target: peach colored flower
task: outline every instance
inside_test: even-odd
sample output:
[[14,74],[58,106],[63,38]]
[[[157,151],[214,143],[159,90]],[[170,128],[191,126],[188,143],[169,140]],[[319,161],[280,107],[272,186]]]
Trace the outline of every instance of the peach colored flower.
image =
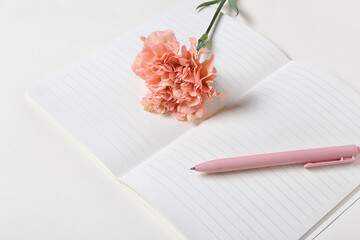
[[222,101],[225,96],[224,93],[219,93],[210,85],[216,78],[216,70],[214,66],[214,55],[200,63],[200,58],[203,53],[210,52],[202,48],[198,53],[196,49],[196,38],[190,38],[190,46],[189,50],[183,45],[179,54],[179,43],[176,39],[175,34],[170,30],[166,31],[157,31],[150,34],[148,38],[140,37],[144,43],[142,51],[137,56],[132,66],[133,72],[144,80],[148,89],[146,96],[142,99],[141,103],[146,111],[160,113],[171,113],[179,120],[185,120],[192,121],[206,116],[206,108],[205,103],[207,99],[212,100],[214,96],[219,96]]

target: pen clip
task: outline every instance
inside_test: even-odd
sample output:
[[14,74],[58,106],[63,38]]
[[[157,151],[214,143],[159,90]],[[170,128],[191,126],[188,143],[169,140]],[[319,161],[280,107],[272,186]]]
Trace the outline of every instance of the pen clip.
[[303,166],[306,168],[310,168],[322,166],[336,165],[340,164],[351,163],[355,161],[355,157],[353,156],[351,157],[341,157],[340,159],[336,160],[329,160],[317,162],[308,162]]

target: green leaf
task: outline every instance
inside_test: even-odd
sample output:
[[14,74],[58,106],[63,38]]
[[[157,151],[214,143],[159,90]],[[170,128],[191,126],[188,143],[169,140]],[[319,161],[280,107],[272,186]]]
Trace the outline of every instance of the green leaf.
[[204,34],[198,39],[197,46],[197,51],[198,51],[202,48],[203,48],[206,43],[206,42],[208,39],[208,34],[204,33],[206,34]]
[[239,15],[239,10],[234,1],[235,0],[229,0],[229,4],[231,8],[235,11],[237,17],[238,13]]
[[212,5],[216,4],[220,1],[218,0],[215,0],[211,1],[205,2],[197,6],[196,10],[198,10],[198,9],[206,7]]

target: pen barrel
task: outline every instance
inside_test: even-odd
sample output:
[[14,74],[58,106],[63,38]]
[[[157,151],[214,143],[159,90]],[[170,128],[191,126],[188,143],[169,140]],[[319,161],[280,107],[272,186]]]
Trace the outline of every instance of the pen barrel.
[[330,160],[336,160],[342,158],[355,156],[359,154],[359,148],[355,145],[344,145],[346,146],[329,147],[300,150],[282,152],[262,154],[247,156],[243,156],[231,158],[227,158],[214,160],[202,163],[195,166],[195,171],[206,172],[221,172],[250,169],[266,167],[283,165],[304,163],[311,162],[318,162]]

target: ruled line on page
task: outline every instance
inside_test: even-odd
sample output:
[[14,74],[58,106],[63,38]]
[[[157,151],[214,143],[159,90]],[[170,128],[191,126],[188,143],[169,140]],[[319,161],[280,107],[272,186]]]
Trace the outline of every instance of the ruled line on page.
[[[355,122],[360,122],[360,112],[351,111],[353,120],[345,123],[338,121],[351,110],[343,106],[349,102],[358,103],[360,99],[358,95],[347,94],[352,90],[344,88],[342,83],[327,81],[327,76],[318,72],[311,67],[300,63],[292,63],[280,70],[248,93],[239,102],[239,106],[227,109],[181,137],[172,144],[124,177],[124,181],[141,194],[173,221],[190,238],[196,234],[213,239],[231,239],[227,235],[257,239],[289,239],[299,238],[359,184],[360,163],[356,163],[308,170],[296,165],[211,175],[201,175],[188,170],[189,166],[208,160],[231,156],[305,148],[356,143],[360,141],[360,129]],[[217,223],[211,223],[212,234],[207,235],[204,226],[198,228],[199,234],[192,226],[200,216],[203,223],[209,214]],[[145,172],[167,188],[159,187],[142,174]],[[188,207],[190,212],[198,212],[194,219],[180,210]],[[167,191],[171,191],[175,198],[170,203],[166,202]],[[344,92],[336,92],[338,85]],[[191,219],[191,226],[185,219]],[[305,70],[312,74],[304,75]],[[227,234],[223,235],[225,225]],[[229,222],[237,224],[235,228]],[[191,199],[184,197],[191,194]],[[246,225],[246,220],[252,223]],[[201,209],[196,208],[200,203]]]
[[[132,157],[136,156],[136,154],[135,150],[128,148],[130,149],[121,149],[116,146],[126,146],[126,141],[120,137],[121,135],[112,134],[114,133],[112,132],[118,130],[118,128],[112,128],[104,124],[96,115],[92,114],[88,108],[78,105],[77,111],[81,110],[82,114],[78,114],[84,116],[85,119],[92,119],[93,122],[97,122],[92,124],[92,126],[96,131],[97,132],[102,132],[101,136],[106,136],[106,140],[113,146],[117,149],[119,153],[121,153],[123,158],[122,160],[128,161],[129,157],[127,157],[123,153],[125,152],[130,153]],[[72,100],[71,96],[68,94],[54,83],[53,82],[53,86],[55,86],[67,99]],[[71,101],[72,106],[77,105],[76,102],[78,101]],[[69,106],[71,104],[66,104]]]
[[[258,232],[252,227],[253,226],[247,222],[249,222],[249,218],[243,218],[242,215],[244,214],[240,214],[235,211],[231,211],[231,213],[236,215],[253,233],[255,235],[260,238],[262,237],[258,234]],[[254,216],[248,209],[241,205],[238,207],[241,207],[243,211],[246,211],[249,217],[250,216],[257,224],[261,225],[266,232],[271,235],[271,234],[265,225],[258,221],[258,219],[254,217]],[[212,191],[224,204],[229,210],[233,210],[233,206],[230,206],[225,199],[224,199],[220,196],[222,195],[216,194],[216,191]],[[194,162],[188,161],[185,163],[181,163],[177,161],[174,161],[174,164],[176,164],[180,167],[187,168],[189,163],[190,165],[196,163]],[[172,148],[172,152],[173,151],[184,159],[188,160],[188,156],[184,155],[184,153]],[[236,201],[236,197],[230,192],[225,189],[224,189],[228,195],[228,196],[232,198],[233,201]],[[201,182],[201,187],[209,189],[211,191],[209,188],[202,179],[199,179],[199,182]],[[221,185],[215,178],[214,182],[219,186],[221,186]],[[200,158],[203,156],[199,155],[195,152],[197,151],[191,151]],[[168,155],[166,155],[167,157],[173,159],[175,158]],[[164,164],[164,161],[161,162]]]
[[[360,110],[360,106],[350,101],[350,100],[351,99],[346,97],[349,93],[347,90],[347,95],[343,95],[345,94],[339,90],[339,86],[335,87],[335,83],[339,83],[340,80],[336,79],[332,76],[327,73],[323,73],[321,74],[326,74],[326,78],[322,77],[320,77],[316,74],[306,69],[306,65],[304,66],[296,64],[295,64],[291,66],[294,68],[292,69],[297,69],[304,72],[304,73],[308,73],[311,77],[313,77],[318,80],[323,81],[329,81],[327,85],[325,86],[330,88],[336,92],[336,94],[331,94],[330,96],[336,100],[338,102],[344,104],[345,109],[346,108],[354,114],[358,114],[358,112],[356,112],[349,106],[352,106]],[[348,86],[344,85],[340,85],[340,86],[342,90],[346,89],[350,89],[352,95],[357,95],[358,93],[348,87]],[[323,86],[319,85],[318,81],[314,81],[314,82],[317,86],[321,87]],[[345,97],[340,100],[339,96]]]
[[[243,237],[247,238],[246,236],[242,234],[242,233],[238,228],[238,226],[234,225],[234,223],[228,219],[228,217],[222,213],[221,209],[220,209],[213,203],[208,199],[207,199],[209,203],[210,204],[222,215],[228,220],[229,224],[233,225],[233,226]],[[245,220],[240,215],[235,212],[234,212],[241,221],[243,223],[256,234],[257,234]],[[168,164],[163,161],[159,162],[167,167],[172,169],[173,174],[175,174],[179,175],[179,174],[176,169],[172,166]],[[229,209],[231,209],[231,206],[227,204],[221,197],[221,196],[215,193],[216,196],[222,201],[224,201],[224,202],[228,208]],[[195,187],[195,190],[199,191],[200,194],[205,198],[207,198],[208,197],[201,193],[200,189]],[[191,184],[190,180],[189,180],[185,178],[183,179],[189,184]],[[171,159],[173,159],[173,157],[168,155],[164,155],[167,157]],[[205,184],[204,184],[201,186],[207,188],[209,187]],[[182,167],[185,167],[183,164]]]
[[[314,211],[316,211],[316,209],[304,199],[305,198],[300,197],[308,206],[309,207]],[[211,144],[213,149],[217,147],[220,152],[222,152],[217,145],[212,144],[208,142],[208,144]],[[199,144],[195,144],[197,143],[193,141],[191,141],[195,146],[200,147]],[[304,188],[301,184],[297,182],[297,187],[301,186],[304,190]],[[215,158],[220,158],[220,156],[215,156]],[[266,204],[264,200],[262,198],[262,202],[263,200],[264,204]],[[262,149],[258,147],[258,148],[261,152]],[[225,179],[226,178],[226,174],[224,174]],[[270,222],[271,220],[271,219],[267,217],[269,220]],[[231,184],[233,184],[230,181],[228,182]],[[281,216],[279,215],[277,216],[281,218]],[[185,148],[188,146],[184,146]],[[189,141],[189,139],[186,140]],[[315,197],[314,200],[316,200]],[[249,201],[251,201],[250,198]],[[282,230],[280,229],[279,229],[280,231]],[[202,139],[204,139],[203,137]],[[269,205],[268,207],[270,207]],[[246,186],[246,183],[245,184]]]
[[[124,134],[128,141],[129,140],[133,142],[138,148],[138,150],[144,150],[142,146],[136,141],[138,140],[133,137],[136,133],[140,138],[142,136],[142,132],[141,132],[136,128],[127,120],[122,116],[120,114],[116,114],[116,118],[114,115],[110,117],[108,114],[112,111],[107,111],[101,110],[109,105],[103,100],[107,98],[101,97],[97,97],[94,93],[89,90],[85,91],[92,96],[88,97],[83,95],[73,86],[79,85],[81,90],[82,86],[80,84],[73,81],[71,85],[66,81],[61,81],[66,85],[75,92],[78,97],[77,100],[81,99],[87,104],[92,105],[92,110],[97,111],[94,113],[87,111],[89,113],[88,117],[96,119],[99,114],[101,114],[107,122],[112,124],[106,126],[110,131],[111,129],[111,134],[115,137],[119,137],[124,138]],[[117,118],[122,121],[130,127],[130,131],[123,129],[122,125],[117,122],[116,119]],[[122,110],[129,111],[126,107],[126,105],[121,105],[121,107],[119,103],[119,106]],[[145,139],[147,143],[151,144],[151,139]],[[73,80],[74,80],[73,76],[68,76]],[[99,124],[101,124],[102,120],[99,120]],[[100,107],[96,105],[100,103]],[[89,101],[90,98],[93,101]],[[143,126],[140,123],[139,126]],[[97,90],[100,91],[99,87]],[[119,133],[116,132],[119,131]]]
[[[270,208],[272,208],[272,206],[267,203],[260,195],[255,192],[250,188],[247,189],[255,194],[253,195],[256,195],[256,198],[261,199],[262,203],[266,205]],[[266,215],[263,215],[274,225],[272,226],[268,226],[267,228],[273,227],[278,228],[279,232],[283,230],[277,226],[273,220]],[[230,181],[226,178],[226,174],[223,174],[223,176],[228,182],[230,184],[235,188],[241,192],[241,189],[240,189]],[[194,141],[192,141],[188,139],[193,145],[198,147],[202,147],[201,145]],[[211,144],[212,149],[213,148],[217,148],[219,151],[224,153],[221,148],[218,147],[218,145],[215,145]],[[251,199],[245,194],[242,195],[246,198],[247,198],[249,202],[255,201],[253,200],[255,199]],[[285,222],[281,215],[280,215],[275,212],[275,214],[284,221],[285,225],[289,223]],[[247,186],[247,183],[244,181],[240,181],[245,185],[243,186]],[[207,138],[201,137],[201,141],[202,139],[203,141]],[[284,236],[285,235],[287,234],[283,232]],[[182,176],[184,179],[185,181],[185,177]],[[292,229],[293,227],[289,225]],[[185,148],[188,146],[184,146]],[[205,151],[208,149],[204,149]],[[210,144],[209,141],[208,144]],[[193,150],[192,152],[194,152]]]
[[[331,84],[327,85],[324,87],[320,85],[319,84],[317,81],[314,81],[314,84],[320,88],[323,88],[323,91],[328,94],[325,95],[327,96],[319,96],[325,100],[328,98],[333,98],[339,102],[340,104],[341,102],[341,106],[345,108],[354,114],[355,114],[354,110],[349,106],[351,106],[354,104],[349,102],[346,104],[345,104],[333,94],[329,94],[326,88],[331,87],[332,89],[337,91],[338,93],[339,94],[343,96],[343,94],[336,89],[333,88]],[[301,71],[290,70],[286,70],[293,74],[297,74],[300,78],[306,78],[306,76],[302,75],[305,73],[310,74],[315,77],[312,73],[308,71],[297,66],[296,65],[295,69],[297,68]],[[350,121],[358,127],[356,128],[360,128],[357,123],[353,121],[352,118],[347,118],[346,120]],[[341,110],[335,106],[337,105],[331,106],[337,110]],[[318,77],[316,77],[319,80],[323,81],[325,79],[321,79]],[[360,107],[355,105],[359,110],[360,108]],[[344,124],[343,122],[340,123]]]
[[[320,99],[327,101],[328,98],[332,98],[332,94],[327,94],[326,95],[327,91],[324,87],[322,90],[324,91],[324,96],[319,96]],[[304,92],[300,90],[302,95],[305,95],[306,97],[310,97],[312,93],[316,93],[312,90],[308,93],[304,93]],[[320,105],[324,111],[326,111],[333,116],[335,116],[335,113],[330,111],[330,110]],[[280,86],[279,84],[279,87],[282,87],[284,85],[288,84],[284,78],[281,78],[281,81],[279,81],[281,84],[282,86]],[[346,123],[345,125],[343,121],[346,119],[340,119],[336,118],[336,119],[338,122],[340,124],[346,127]],[[339,111],[340,109],[335,106],[337,105],[332,105],[333,110],[335,111]],[[349,111],[349,107],[345,103],[344,105],[342,101],[341,103],[345,109],[346,107]],[[348,121],[352,121],[353,124],[358,125],[350,118],[347,119]],[[289,77],[290,76],[285,74],[287,73],[283,73],[280,77],[285,76]],[[305,77],[300,75],[300,78],[298,78],[299,82],[302,80],[300,79]],[[297,74],[299,73],[294,72],[292,74]],[[316,80],[314,83],[316,84]],[[306,87],[306,85],[303,86]]]
[[[206,140],[210,139],[203,136],[201,136],[201,138],[203,141],[207,141],[209,145],[211,144],[213,148],[218,148],[219,152],[220,152],[225,155],[226,155],[226,152],[223,151],[221,147],[220,149],[219,146],[215,145],[212,143]],[[304,191],[311,195],[311,194],[307,189],[307,188],[302,185],[301,182],[297,181],[295,177],[294,179],[297,183],[297,187],[301,187]],[[321,205],[321,202],[319,201],[315,198],[313,198],[313,199]],[[213,134],[211,134],[213,135],[208,137],[212,138],[214,138],[217,136]],[[263,152],[264,152],[262,148],[260,147],[258,147],[258,151],[259,150]],[[310,204],[309,207],[311,207],[315,212],[315,210]],[[256,133],[252,132],[250,133],[256,135]],[[235,151],[237,150],[235,148],[231,148]],[[235,139],[240,145],[241,143]],[[326,197],[322,192],[321,192],[324,197]],[[263,200],[266,205],[267,203]],[[225,141],[224,143],[227,145],[227,144]],[[270,144],[269,147],[272,147]],[[194,141],[193,144],[195,144]],[[285,173],[287,172],[285,171],[284,171]],[[279,217],[281,217],[280,214]],[[261,136],[256,136],[259,137]],[[271,207],[270,205],[269,207]]]
[[[115,145],[108,139],[107,139],[106,135],[103,134],[102,131],[98,130],[97,128],[93,126],[95,131],[104,137],[104,139],[118,151],[120,155],[125,158],[125,157],[120,150],[121,149],[118,149],[116,145]],[[46,87],[49,92],[50,93],[60,101],[64,103],[64,105],[68,106],[70,110],[71,108],[72,110],[72,106],[71,106],[65,102],[50,88],[46,86]],[[78,116],[81,118],[82,118],[82,120],[90,125],[91,125],[86,118],[85,118],[81,115]]]
[[[197,37],[205,30],[214,12],[212,9],[205,9],[198,13],[194,12],[197,3],[193,1],[186,1],[163,15],[147,23],[79,61],[61,71],[29,91],[30,96],[47,110],[71,132],[75,132],[78,139],[96,156],[108,166],[118,176],[126,170],[142,161],[194,126],[190,124],[179,124],[173,119],[144,112],[139,102],[146,92],[144,82],[132,73],[131,66],[136,55],[141,49],[143,42],[138,38],[142,35],[146,36],[156,30],[173,29],[179,42],[189,46],[188,37]],[[250,87],[281,66],[285,64],[288,60],[284,53],[265,38],[228,16],[224,15],[220,19],[218,29],[213,33],[212,51],[216,56],[215,65],[218,71],[218,78],[215,87],[228,93],[228,99],[224,102],[219,101],[219,108],[231,103]],[[224,37],[230,30],[228,24],[235,29],[234,35],[238,40],[233,46],[228,48],[232,40]],[[188,23],[192,23],[192,27],[188,28]],[[68,116],[63,116],[63,112],[67,112]],[[55,97],[54,92],[61,95]],[[58,100],[59,96],[63,101]]]

